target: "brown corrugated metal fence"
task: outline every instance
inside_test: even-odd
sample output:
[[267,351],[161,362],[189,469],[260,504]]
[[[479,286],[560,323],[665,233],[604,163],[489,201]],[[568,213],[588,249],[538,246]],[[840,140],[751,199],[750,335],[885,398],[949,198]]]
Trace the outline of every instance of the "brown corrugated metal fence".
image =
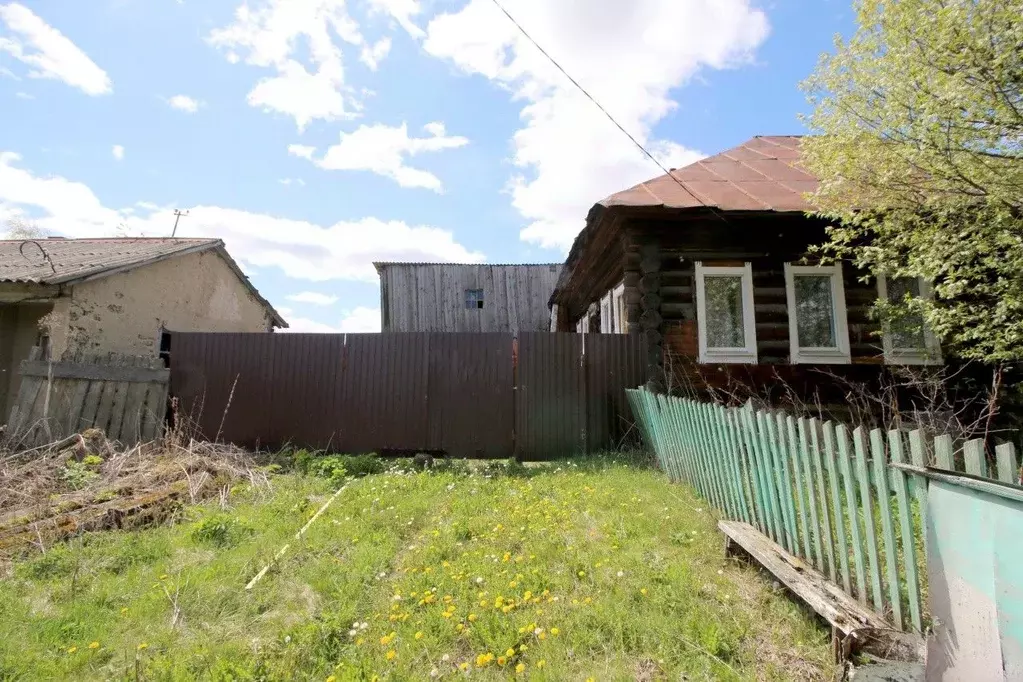
[[643,383],[640,340],[627,336],[586,336],[571,334],[502,334],[433,333],[354,334],[350,335],[173,333],[171,345],[171,393],[177,398],[179,419],[190,419],[203,437],[251,447],[276,448],[284,445],[344,452],[441,452],[460,457],[506,458],[515,455],[525,460],[541,460],[609,449],[621,444],[631,421],[623,390]]

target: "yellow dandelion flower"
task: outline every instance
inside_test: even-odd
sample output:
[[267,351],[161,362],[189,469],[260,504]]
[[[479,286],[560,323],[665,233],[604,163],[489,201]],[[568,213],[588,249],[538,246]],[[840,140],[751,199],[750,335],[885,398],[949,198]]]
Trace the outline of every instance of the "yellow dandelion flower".
[[523,599],[527,601],[531,599],[533,595],[531,591],[527,590],[523,595]]
[[647,588],[641,588],[640,592],[642,595],[646,595],[648,592]]
[[539,640],[543,641],[545,640],[547,636],[546,632],[540,632],[538,636]]
[[129,610],[127,607],[123,607],[120,611],[121,615],[125,615],[127,614]]
[[365,639],[360,637],[355,641],[356,646],[361,646],[365,643]]
[[545,659],[541,659],[537,661],[536,666],[539,670],[545,667],[546,663]]
[[524,663],[520,663],[515,667],[515,671],[518,675],[519,674],[523,673],[526,669],[526,665]]
[[335,675],[331,675],[327,677],[325,682],[336,682],[336,678],[337,679]]
[[72,646],[67,649],[67,653],[69,654],[73,654],[77,652],[78,648],[77,646]]
[[468,662],[463,662],[459,664],[459,669],[465,671],[469,669],[470,665]]
[[550,631],[553,636],[557,636],[561,633],[560,632],[559,628],[555,627],[551,627]]
[[501,656],[497,658],[497,662],[499,666],[504,666],[507,662],[507,660],[505,656]]
[[419,631],[415,633],[414,638],[417,640],[421,640],[424,636],[423,632]]
[[385,655],[386,659],[390,661],[394,660],[397,656],[397,652],[393,649],[388,651]]
[[137,650],[141,651],[146,649],[148,648],[148,644],[144,642],[141,643],[137,645]]
[[476,663],[477,667],[485,667],[489,662],[488,656],[484,654],[479,654],[476,659]]
[[587,679],[586,677],[586,682],[596,682],[594,677],[588,677]]
[[506,653],[506,657],[510,658],[514,657],[516,652],[514,648],[510,648],[504,653]]
[[468,616],[468,621],[470,622],[474,622],[478,619],[477,618],[476,614],[472,613],[471,612]]
[[582,578],[586,576],[586,572],[581,570],[578,573],[578,577]]
[[163,574],[159,576],[160,581],[161,580],[166,580],[170,577],[169,576],[168,574]]
[[456,626],[456,631],[461,633],[464,629],[464,624],[460,623],[459,622]]
[[521,646],[520,644],[519,650],[520,652],[524,652],[527,651],[528,647],[526,644],[522,644]]
[[92,641],[88,646],[89,649],[95,650],[100,648],[100,643],[97,641]]

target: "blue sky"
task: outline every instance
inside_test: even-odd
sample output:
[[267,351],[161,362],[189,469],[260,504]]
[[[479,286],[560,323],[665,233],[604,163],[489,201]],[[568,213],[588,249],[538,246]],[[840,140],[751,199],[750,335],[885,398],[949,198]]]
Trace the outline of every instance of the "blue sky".
[[[380,325],[374,260],[560,262],[593,203],[659,172],[519,34],[491,0],[43,0],[0,1],[0,221],[27,220],[52,233],[71,236],[170,235],[175,207],[186,210],[179,236],[220,236],[263,294],[301,331],[372,331]],[[849,33],[853,16],[849,0],[502,0],[509,12],[666,165],[680,166],[758,135],[804,133],[797,115],[807,107],[798,87],[837,32]]]

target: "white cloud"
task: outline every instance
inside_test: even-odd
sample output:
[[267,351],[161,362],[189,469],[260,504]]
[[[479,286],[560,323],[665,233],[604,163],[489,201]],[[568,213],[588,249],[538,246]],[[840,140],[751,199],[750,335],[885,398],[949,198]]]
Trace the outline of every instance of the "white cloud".
[[[224,239],[232,255],[244,265],[259,268],[277,268],[288,277],[307,281],[354,280],[376,283],[378,277],[372,263],[376,261],[483,262],[485,256],[458,243],[450,231],[434,227],[413,225],[371,217],[323,225],[237,209],[201,205],[181,208],[189,210],[189,217],[181,221],[178,234],[187,237],[215,237]],[[19,166],[21,156],[12,152],[0,152],[0,214],[31,212],[32,219],[45,231],[75,237],[112,235],[119,233],[154,236],[168,236],[174,222],[172,209],[142,202],[117,210],[106,207],[87,185],[57,176],[41,177]]]
[[305,186],[305,181],[300,178],[283,178],[278,181],[283,185],[288,186],[294,185],[299,186]]
[[[659,170],[521,34],[490,0],[471,0],[457,12],[436,16],[428,25],[424,49],[435,56],[449,60],[465,72],[489,78],[524,103],[521,115],[525,125],[512,136],[513,162],[520,169],[508,183],[513,205],[529,222],[520,235],[523,240],[554,248],[567,248],[583,225],[589,207],[608,195],[659,174]],[[748,0],[593,0],[582,12],[580,3],[567,0],[506,0],[508,10],[534,38],[624,126],[667,166],[680,166],[700,158],[700,153],[655,137],[654,127],[677,106],[672,90],[688,83],[703,68],[723,69],[748,62],[769,31],[766,16]]]
[[0,36],[0,51],[6,52],[30,67],[29,77],[59,80],[90,95],[103,95],[112,92],[111,80],[105,71],[98,66],[79,48],[59,31],[49,25],[25,6],[18,3],[0,4],[0,22],[6,25],[9,34]]
[[26,100],[33,100],[35,99],[34,95],[21,91],[15,92],[15,97]]
[[125,150],[122,145],[114,145],[112,148],[112,154],[115,159],[120,161],[124,159]]
[[166,102],[173,108],[191,114],[197,112],[205,103],[186,95],[181,94],[170,97]]
[[325,294],[319,292],[305,291],[287,297],[288,300],[300,303],[305,303],[320,306],[331,306],[339,300],[337,296]]
[[326,334],[349,333],[379,333],[381,329],[380,310],[363,307],[359,307],[346,313],[336,326],[307,318],[292,316],[289,310],[286,314],[282,309],[277,308],[289,323],[289,328],[283,331],[290,333],[322,333]]
[[424,35],[424,31],[413,23],[412,17],[420,13],[421,7],[419,0],[369,0],[369,4],[374,11],[392,16],[411,36],[418,38]]
[[317,148],[308,145],[292,144],[288,148],[289,154],[309,160],[311,160]]
[[363,46],[360,55],[360,61],[364,63],[369,69],[375,71],[378,67],[379,63],[389,54],[391,47],[391,39],[386,37],[371,45],[367,44]]
[[[276,75],[261,79],[247,97],[250,105],[293,117],[300,131],[314,119],[334,120],[352,117],[359,109],[353,94],[346,89],[342,51],[334,39],[335,34],[342,42],[357,46],[366,44],[355,21],[347,13],[344,0],[264,0],[254,10],[247,2],[236,9],[233,24],[210,33],[209,42],[228,51],[227,58],[234,63],[241,59],[250,65],[274,70]],[[308,67],[298,60],[306,53],[305,46],[308,53]]]
[[363,125],[351,133],[341,133],[339,143],[328,148],[322,158],[314,158],[315,148],[301,145],[289,145],[289,153],[311,161],[321,168],[329,170],[361,170],[368,171],[393,179],[402,187],[420,187],[439,192],[443,189],[440,179],[432,173],[406,164],[407,157],[461,147],[469,143],[468,138],[457,136],[447,136],[443,123],[435,122],[423,126],[428,135],[422,138],[410,137],[405,123],[392,127],[383,124]]

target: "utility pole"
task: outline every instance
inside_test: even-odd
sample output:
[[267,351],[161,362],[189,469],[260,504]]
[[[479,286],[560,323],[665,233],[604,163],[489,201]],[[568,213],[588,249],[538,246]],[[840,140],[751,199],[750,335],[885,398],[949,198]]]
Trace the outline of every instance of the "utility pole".
[[175,237],[178,226],[179,221],[181,217],[186,217],[189,215],[189,211],[182,211],[179,209],[174,209],[175,221],[174,226],[171,237]]

